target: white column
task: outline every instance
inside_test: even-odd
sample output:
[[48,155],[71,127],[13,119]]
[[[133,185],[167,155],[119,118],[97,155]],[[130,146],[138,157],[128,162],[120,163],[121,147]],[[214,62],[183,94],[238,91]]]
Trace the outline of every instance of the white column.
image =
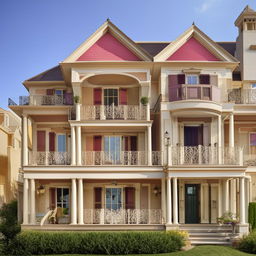
[[229,180],[227,179],[228,180],[224,180],[223,184],[224,200],[224,212],[228,212],[229,210]]
[[167,178],[167,223],[165,224],[172,224],[172,205],[171,190],[171,178]]
[[166,182],[165,178],[162,178],[161,183],[161,206],[162,210],[163,222],[166,223]]
[[222,162],[223,159],[222,158],[222,118],[220,114],[218,117],[218,163],[221,164],[222,164],[223,160]]
[[71,207],[71,224],[77,224],[77,192],[76,179],[72,179],[72,190]]
[[29,188],[28,183],[28,179],[24,178],[23,183],[23,223],[24,225],[28,224],[28,186]]
[[240,183],[240,224],[245,224],[245,189],[244,187],[245,179],[246,178],[242,177],[240,179],[239,185]]
[[177,185],[177,179],[175,176],[173,179],[173,224],[178,224],[178,200]]
[[235,214],[236,214],[236,179],[232,179],[230,182],[230,187],[231,185],[230,190],[230,211]]
[[30,181],[30,224],[35,225],[36,223],[36,217],[35,200],[35,181],[36,180],[32,179]]
[[22,142],[23,146],[23,166],[29,165],[28,164],[28,120],[26,115],[24,115],[22,116],[23,126],[22,136],[23,144]]
[[82,225],[83,223],[84,225],[83,210],[83,179],[80,178],[78,181],[78,224]]
[[76,121],[80,121],[81,119],[81,104],[77,103],[76,106]]
[[147,142],[148,146],[147,144],[148,148],[148,165],[152,165],[152,146],[151,131],[151,126],[148,126],[147,129],[147,137],[148,143]]
[[76,165],[76,140],[75,131],[75,127],[73,126],[71,126],[71,163],[72,165]]
[[234,114],[232,113],[230,114],[229,125],[229,146],[230,148],[234,147]]
[[77,126],[76,129],[76,140],[77,138],[76,145],[76,153],[77,165],[81,165],[81,153],[82,155],[81,148],[81,126]]

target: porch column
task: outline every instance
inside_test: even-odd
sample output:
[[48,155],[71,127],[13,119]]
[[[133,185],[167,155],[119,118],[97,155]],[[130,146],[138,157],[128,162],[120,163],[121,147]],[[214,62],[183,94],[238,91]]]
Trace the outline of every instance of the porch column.
[[234,114],[232,113],[230,114],[229,125],[229,147],[232,148],[234,147]]
[[84,225],[83,210],[83,179],[80,178],[78,181],[78,224],[82,225],[83,223]]
[[175,176],[173,179],[173,224],[176,224],[177,226],[178,222],[178,200],[177,185],[177,179]]
[[72,190],[71,194],[72,192],[71,205],[71,224],[75,225],[76,223],[77,225],[77,192],[76,179],[72,179]]
[[73,126],[71,126],[71,163],[72,165],[76,165],[76,140],[75,131],[75,127]]
[[26,178],[24,178],[23,183],[23,224],[26,225],[28,224],[28,179]]
[[223,184],[224,200],[224,212],[228,212],[229,210],[229,180],[227,179],[225,180],[224,180]]
[[23,166],[27,166],[28,164],[28,120],[27,115],[23,114],[22,118],[23,126],[22,138],[23,144],[22,142],[23,149],[22,147],[23,155]]
[[162,215],[163,223],[166,223],[166,182],[165,178],[162,178],[161,183],[161,201]]
[[152,141],[151,136],[151,126],[148,126],[147,129],[147,134],[148,146],[147,144],[148,148],[148,165],[152,165],[152,143],[151,139]]
[[240,224],[245,224],[245,189],[244,187],[245,179],[244,177],[240,177],[239,183],[240,187]]
[[82,161],[81,163],[81,126],[77,126],[76,129],[76,140],[77,138],[76,145],[76,155],[77,165],[81,165]]
[[222,118],[220,114],[218,117],[218,163],[221,164],[222,164],[223,161],[222,156]]
[[172,224],[172,205],[171,190],[171,178],[167,178],[167,220],[166,224],[170,224],[168,225]]
[[230,182],[230,211],[235,214],[236,214],[236,179],[232,179]]
[[30,181],[30,224],[34,225],[36,224],[36,220],[35,205],[35,181],[36,180],[32,179]]

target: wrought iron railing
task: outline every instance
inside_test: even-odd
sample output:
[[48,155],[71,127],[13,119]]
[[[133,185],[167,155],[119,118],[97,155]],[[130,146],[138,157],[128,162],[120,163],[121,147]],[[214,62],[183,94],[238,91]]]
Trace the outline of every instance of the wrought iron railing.
[[228,90],[228,102],[232,102],[238,104],[256,104],[256,89],[247,89],[235,88],[237,89],[232,89]]
[[87,224],[113,224],[111,225],[120,224],[160,224],[164,223],[164,221],[162,215],[162,210],[160,209],[120,209],[116,210],[104,209],[84,209],[84,223]]
[[29,151],[29,165],[70,165],[71,160],[70,153],[68,152],[35,152],[31,151],[30,153]]
[[113,105],[108,106],[102,105],[86,105],[81,107],[81,119],[84,120],[147,120],[147,111],[149,111],[147,107],[148,106],[138,105],[121,105],[117,106]]

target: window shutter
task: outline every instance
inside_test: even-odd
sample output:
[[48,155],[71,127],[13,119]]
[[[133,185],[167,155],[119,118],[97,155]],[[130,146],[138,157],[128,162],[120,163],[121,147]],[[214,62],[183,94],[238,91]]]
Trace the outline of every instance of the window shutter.
[[201,76],[200,74],[199,79],[200,84],[210,84],[210,75],[206,74],[202,75]]
[[96,151],[101,151],[102,137],[103,136],[94,136],[94,141],[93,150]]
[[54,89],[47,89],[46,91],[46,95],[54,95]]
[[102,188],[100,187],[95,187],[94,190],[94,205],[95,209],[101,209],[102,207]]
[[168,89],[169,97],[169,101],[175,101],[180,99],[181,88],[181,84],[178,83],[178,76],[180,75],[169,75],[168,79],[169,85]]
[[100,88],[95,88],[94,91],[94,105],[101,105],[102,103],[102,89]]
[[45,131],[37,131],[37,151],[40,152],[44,152],[45,150],[45,140],[46,136]]
[[122,87],[119,91],[120,97],[119,102],[120,100],[120,105],[127,105],[127,89],[124,89]]
[[185,84],[185,74],[178,74],[177,78],[178,80],[178,84]]
[[49,151],[53,152],[54,150],[55,152],[55,133],[54,132],[50,132],[49,135]]
[[131,143],[131,151],[137,151],[137,137],[136,136],[132,136],[130,137]]
[[135,188],[133,187],[126,187],[125,190],[125,209],[135,209]]
[[124,138],[123,136],[124,150],[125,151],[129,151],[129,138],[130,137],[126,136]]
[[50,198],[49,202],[50,202],[49,208],[52,210],[56,208],[56,189],[54,188],[50,188],[50,192],[49,190],[50,194],[49,192],[50,197],[49,200]]

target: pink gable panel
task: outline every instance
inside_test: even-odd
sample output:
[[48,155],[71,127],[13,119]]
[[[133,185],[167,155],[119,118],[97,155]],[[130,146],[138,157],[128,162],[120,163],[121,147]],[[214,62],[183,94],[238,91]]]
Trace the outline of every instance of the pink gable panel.
[[167,59],[167,60],[176,61],[174,60],[181,61],[221,61],[217,58],[208,50],[194,38],[192,37]]
[[78,61],[140,61],[140,59],[121,43],[113,36],[109,33],[107,33],[104,35],[94,44],[84,53],[76,60]]

